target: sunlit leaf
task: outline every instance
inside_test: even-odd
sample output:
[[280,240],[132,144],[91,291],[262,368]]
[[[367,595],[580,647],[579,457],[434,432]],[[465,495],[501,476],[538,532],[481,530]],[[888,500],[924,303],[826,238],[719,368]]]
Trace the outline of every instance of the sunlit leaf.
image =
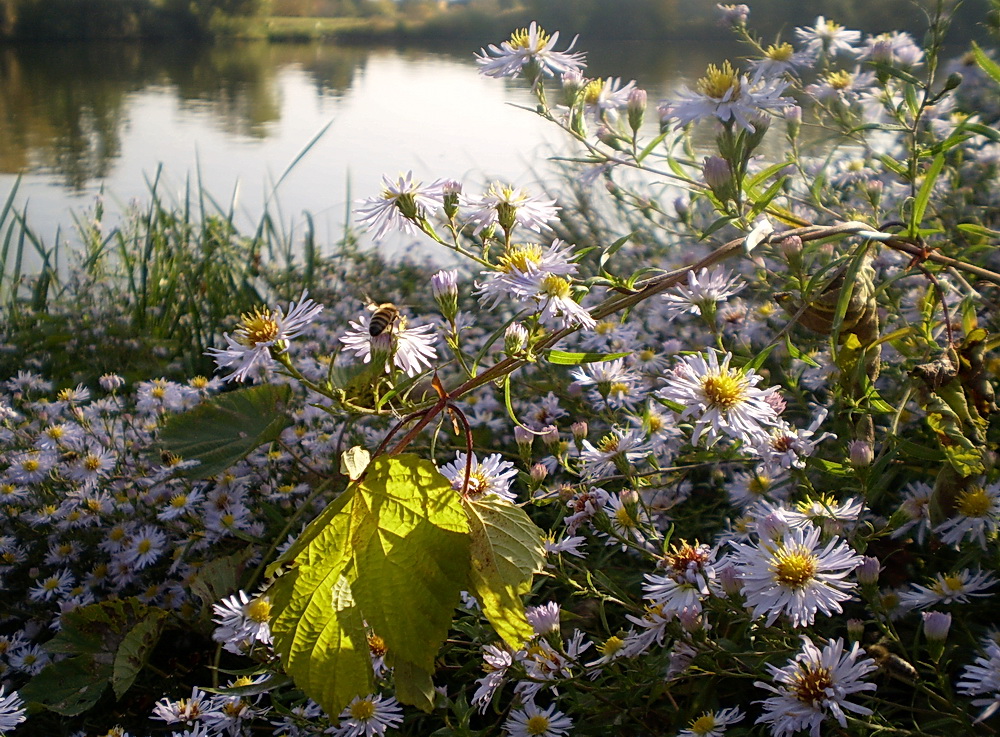
[[496,631],[509,646],[518,649],[534,634],[525,616],[521,596],[529,592],[533,575],[541,571],[544,564],[544,549],[541,530],[534,524],[522,509],[496,497],[490,496],[475,501],[465,500],[464,505],[469,517],[472,565],[471,584],[487,618]]
[[373,679],[364,623],[387,645],[386,661],[394,667],[397,695],[400,700],[427,709],[435,657],[446,636],[461,590],[468,587],[469,553],[468,523],[458,496],[432,463],[411,455],[378,458],[371,463],[363,481],[351,487],[314,520],[283,556],[267,570],[270,575],[285,570],[270,587],[275,647],[296,685],[331,713],[338,713],[354,696],[370,694]]

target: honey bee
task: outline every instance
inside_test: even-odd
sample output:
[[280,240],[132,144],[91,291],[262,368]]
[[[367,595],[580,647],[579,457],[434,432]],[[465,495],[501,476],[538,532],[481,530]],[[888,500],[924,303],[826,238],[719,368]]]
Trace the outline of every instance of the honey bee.
[[395,304],[388,302],[379,304],[371,304],[369,307],[373,312],[369,326],[369,333],[372,338],[382,334],[400,319],[400,310]]

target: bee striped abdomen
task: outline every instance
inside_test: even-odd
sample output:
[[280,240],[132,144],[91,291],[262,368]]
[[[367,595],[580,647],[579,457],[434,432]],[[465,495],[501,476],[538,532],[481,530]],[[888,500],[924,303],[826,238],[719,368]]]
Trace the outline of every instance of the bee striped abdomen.
[[378,306],[373,313],[369,325],[369,333],[371,337],[375,337],[386,331],[394,323],[400,318],[400,310],[393,303],[383,303]]

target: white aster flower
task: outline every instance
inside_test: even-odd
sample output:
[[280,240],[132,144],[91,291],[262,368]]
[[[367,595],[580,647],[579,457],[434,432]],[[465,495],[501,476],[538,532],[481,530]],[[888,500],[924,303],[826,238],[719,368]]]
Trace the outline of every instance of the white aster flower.
[[672,547],[669,553],[665,555],[661,565],[665,570],[665,575],[655,574],[644,574],[643,595],[663,617],[677,616],[683,613],[691,615],[701,612],[703,602],[710,594],[716,578],[714,562],[715,552],[707,545],[682,543]]
[[17,691],[12,691],[8,694],[4,694],[5,686],[0,685],[0,734],[8,730],[12,730],[19,724],[25,721],[26,718],[22,700]]
[[695,420],[692,443],[697,444],[702,435],[706,435],[706,444],[710,446],[725,435],[751,446],[767,433],[766,426],[774,426],[780,421],[771,397],[777,393],[777,386],[762,390],[755,387],[763,378],[752,370],[730,369],[729,364],[733,354],[726,353],[721,365],[715,350],[708,353],[685,356],[667,377],[668,384],[657,393],[664,399],[684,406],[679,418]]
[[374,357],[385,359],[385,372],[390,373],[390,363],[411,377],[417,376],[424,370],[432,367],[432,361],[437,359],[435,326],[430,324],[409,328],[406,318],[402,316],[376,337],[370,334],[370,316],[364,312],[357,320],[349,322],[350,329],[339,339],[348,352],[352,352],[365,363],[370,363]]
[[697,81],[695,91],[686,89],[681,92],[679,101],[661,103],[659,110],[662,121],[676,120],[678,126],[714,117],[728,125],[735,124],[751,133],[756,132],[761,122],[753,119],[761,113],[784,108],[794,104],[793,99],[781,96],[788,83],[777,78],[760,78],[752,80],[745,74],[738,74],[727,60],[721,68],[714,65],[709,66],[704,77]]
[[622,86],[620,78],[609,77],[605,79],[595,79],[587,82],[582,91],[582,97],[585,111],[599,120],[607,120],[613,123],[617,120],[619,111],[625,108],[628,104],[629,97],[635,86],[634,80]]
[[225,381],[244,381],[257,366],[270,366],[273,362],[272,353],[284,353],[288,347],[288,341],[302,334],[305,329],[324,308],[307,297],[309,292],[303,291],[298,304],[291,302],[286,316],[280,307],[273,310],[259,307],[253,312],[242,315],[240,325],[236,328],[232,337],[227,334],[223,336],[228,344],[226,349],[211,348],[205,353],[214,359],[219,369],[233,367],[233,373],[226,377]]
[[505,683],[507,671],[514,662],[510,651],[494,645],[484,645],[483,650],[483,668],[487,675],[477,680],[478,687],[471,701],[472,705],[476,706],[481,714],[485,712],[495,693]]
[[527,29],[520,29],[513,32],[509,40],[501,42],[499,46],[492,44],[475,56],[480,67],[480,73],[493,78],[518,77],[523,71],[533,82],[542,74],[549,76],[581,71],[585,65],[585,55],[579,51],[571,53],[576,37],[564,51],[556,51],[555,47],[559,37],[559,32],[549,35],[533,21]]
[[757,680],[755,685],[776,694],[762,701],[764,712],[757,722],[771,725],[772,737],[784,737],[808,728],[812,737],[820,737],[822,723],[831,715],[843,728],[847,726],[845,712],[863,715],[872,714],[871,710],[847,700],[852,695],[860,692],[876,690],[876,685],[862,679],[878,669],[873,659],[865,657],[866,653],[856,641],[847,653],[842,639],[831,641],[820,651],[808,637],[803,636],[803,649],[783,669],[767,664],[775,685]]
[[363,201],[357,211],[359,221],[372,229],[374,240],[380,240],[391,230],[397,230],[413,235],[421,232],[418,224],[444,205],[444,192],[441,184],[437,182],[424,186],[422,182],[413,180],[411,170],[404,175],[399,176],[395,182],[383,175],[383,188],[380,195]]
[[169,724],[181,722],[192,723],[199,721],[204,713],[207,703],[206,694],[197,687],[193,687],[190,698],[172,701],[165,696],[154,705],[152,718],[162,720]]
[[1000,644],[989,637],[983,639],[984,655],[977,657],[974,663],[965,667],[962,676],[957,685],[957,690],[966,695],[991,694],[986,698],[972,700],[973,705],[986,707],[976,720],[981,722],[993,715],[1000,707]]
[[526,189],[518,188],[498,182],[493,182],[486,193],[478,200],[467,200],[466,205],[477,208],[468,216],[468,223],[475,226],[474,231],[477,235],[485,229],[498,224],[504,231],[509,236],[516,224],[538,233],[551,230],[548,222],[557,219],[559,210],[554,200],[545,200],[530,194]]
[[960,572],[948,575],[937,574],[934,581],[928,586],[914,584],[910,591],[900,593],[900,606],[906,609],[918,609],[939,604],[967,603],[971,597],[980,597],[989,596],[984,591],[996,584],[996,578],[988,572],[979,572],[974,574],[968,569],[964,569]]
[[650,444],[645,441],[644,433],[638,430],[625,431],[618,428],[612,428],[595,446],[587,440],[583,440],[581,457],[584,475],[589,478],[597,478],[614,474],[617,470],[623,473],[628,470],[628,465],[635,463],[647,457],[651,450]]
[[337,737],[380,737],[385,734],[387,728],[398,728],[403,722],[402,708],[393,696],[385,697],[381,695],[371,695],[366,697],[355,697],[340,715],[340,724],[327,732]]
[[815,58],[825,55],[832,56],[842,53],[851,56],[855,56],[857,52],[853,45],[861,40],[861,32],[847,29],[832,20],[827,20],[822,16],[818,16],[813,27],[796,27],[795,32],[796,39],[803,45],[803,50]]
[[932,487],[928,483],[918,481],[908,485],[904,489],[904,498],[897,513],[903,515],[907,520],[891,533],[891,537],[898,538],[911,533],[918,544],[923,545],[931,528],[930,515],[930,503],[933,492]]
[[666,310],[669,319],[688,313],[697,315],[714,314],[715,306],[741,291],[746,284],[738,277],[734,277],[728,270],[718,266],[711,268],[704,268],[696,272],[690,270],[687,274],[687,284],[679,284],[662,295],[667,303]]
[[955,514],[937,526],[934,530],[940,537],[943,543],[959,548],[962,541],[966,539],[978,542],[983,549],[987,549],[987,539],[995,540],[1000,524],[1000,483],[984,487],[978,484],[972,484],[957,495]]
[[754,80],[769,77],[780,77],[787,73],[795,74],[799,68],[811,66],[814,60],[810,53],[803,51],[796,52],[788,42],[769,45],[765,50],[763,58],[751,60],[749,64],[754,71]]
[[[510,487],[513,480],[517,475],[517,470],[511,462],[503,460],[500,454],[491,454],[480,463],[475,454],[472,454],[467,486],[464,493],[467,498],[476,499],[493,494],[513,504],[517,499]],[[462,452],[456,452],[456,460],[441,467],[440,471],[451,483],[453,489],[461,492],[465,483],[468,455]]]
[[597,323],[587,310],[574,300],[572,283],[569,277],[549,273],[536,272],[515,277],[511,284],[511,291],[523,301],[534,302],[540,324],[547,326],[553,326],[560,329],[578,326],[587,329],[592,329]]
[[219,603],[213,605],[214,621],[218,626],[212,636],[215,641],[223,643],[223,649],[240,655],[256,643],[268,645],[273,641],[269,625],[271,610],[271,605],[268,596],[258,596],[252,599],[241,589],[237,594],[225,598]]
[[[534,275],[546,276],[551,275],[570,276],[576,273],[577,267],[571,260],[573,247],[556,238],[546,250],[539,245],[531,243],[509,245],[500,256],[494,270],[479,272],[485,279],[481,285],[477,283],[476,289],[482,303],[494,307],[509,299],[522,300],[525,296],[524,278]],[[528,287],[529,293],[534,290],[529,283]]]
[[688,727],[679,733],[677,737],[721,737],[725,734],[726,728],[741,721],[745,715],[737,706],[722,710],[706,712],[691,722]]
[[838,101],[845,105],[849,105],[859,100],[863,94],[870,90],[875,81],[875,75],[869,72],[838,70],[827,73],[817,82],[806,87],[804,91],[820,101],[827,102]]
[[529,701],[523,708],[512,711],[505,723],[504,728],[511,737],[564,737],[573,726],[572,720],[561,712],[556,710],[554,703],[544,710],[537,707],[533,701]]
[[820,549],[820,528],[810,524],[801,528],[791,528],[772,536],[762,535],[757,545],[737,542],[730,543],[735,550],[733,561],[748,606],[753,607],[753,617],[767,615],[766,626],[772,625],[782,613],[789,616],[793,627],[812,625],[818,610],[828,615],[842,612],[841,602],[849,599],[856,584],[844,580],[863,560],[862,556],[854,552],[845,541],[835,537]]

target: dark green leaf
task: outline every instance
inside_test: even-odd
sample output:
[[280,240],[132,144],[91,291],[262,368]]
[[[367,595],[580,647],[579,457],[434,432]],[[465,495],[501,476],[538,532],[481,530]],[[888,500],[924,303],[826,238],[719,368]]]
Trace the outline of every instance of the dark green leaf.
[[186,460],[197,460],[201,463],[182,474],[191,478],[206,478],[220,474],[245,457],[262,444],[273,442],[292,421],[283,408],[292,394],[289,385],[272,385],[268,384],[238,390],[217,396],[184,413],[170,417],[160,434],[160,442],[166,450]]

